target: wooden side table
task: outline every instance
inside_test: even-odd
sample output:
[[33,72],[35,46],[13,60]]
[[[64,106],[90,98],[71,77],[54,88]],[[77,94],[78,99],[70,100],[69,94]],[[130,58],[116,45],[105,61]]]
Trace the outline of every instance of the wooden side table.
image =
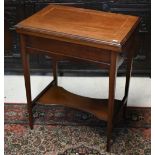
[[[107,152],[110,148],[110,141],[113,125],[117,120],[120,113],[127,106],[127,102],[133,55],[136,50],[135,41],[136,43],[136,29],[140,20],[138,17],[104,12],[57,5],[49,5],[42,10],[16,25],[16,29],[20,36],[21,53],[24,69],[25,84],[29,117],[29,123],[31,130],[33,127],[33,117],[32,108],[35,103],[42,104],[57,104],[79,109],[93,114],[101,120],[107,121]],[[79,60],[98,64],[100,67],[109,69],[109,99],[95,99],[72,94],[72,93],[57,85],[57,62],[63,59],[68,59]],[[53,71],[54,79],[33,101],[31,95],[30,74],[29,67],[29,53],[40,53],[53,57]],[[122,100],[115,100],[115,82],[118,68],[123,61],[126,55],[127,59],[127,68],[126,77],[125,94]]]

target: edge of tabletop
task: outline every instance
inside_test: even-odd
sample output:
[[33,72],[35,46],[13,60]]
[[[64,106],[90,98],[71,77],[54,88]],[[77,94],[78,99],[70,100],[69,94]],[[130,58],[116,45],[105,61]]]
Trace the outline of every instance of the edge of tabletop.
[[[93,38],[82,36],[69,34],[67,33],[55,31],[49,30],[51,31],[44,29],[36,28],[28,26],[23,26],[20,21],[16,26],[15,24],[16,32],[22,35],[26,35],[38,37],[42,37],[50,39],[52,39],[69,42],[79,44],[93,47],[100,48],[107,50],[119,52],[122,52],[122,48],[128,39],[131,35],[132,33],[136,28],[140,21],[140,19],[138,16],[137,19],[133,26],[123,39],[121,42],[109,41],[104,40],[100,40]],[[48,6],[44,8],[45,9],[51,5]],[[43,9],[39,11],[40,13]],[[68,7],[70,6],[66,6],[64,7]],[[55,5],[58,6],[60,5]],[[79,8],[82,9],[84,8]]]
[[73,43],[78,44],[89,46],[99,48],[121,52],[121,47],[122,47],[120,43],[104,41],[105,40],[98,40],[91,38],[82,37],[82,36],[68,34],[60,32],[50,31],[45,30],[41,29],[37,29],[28,27],[24,27],[24,28],[19,25],[17,25],[15,26],[17,33],[19,33],[21,35],[27,35],[37,37],[43,37],[49,39],[53,39],[63,41],[69,42]]

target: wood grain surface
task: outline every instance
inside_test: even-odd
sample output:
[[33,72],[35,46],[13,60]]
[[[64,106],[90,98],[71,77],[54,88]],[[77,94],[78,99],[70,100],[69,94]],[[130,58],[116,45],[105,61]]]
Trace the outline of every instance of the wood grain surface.
[[124,43],[130,37],[131,33],[135,28],[139,22],[139,17],[127,15],[97,11],[86,9],[65,6],[55,5],[49,5],[37,13],[28,18],[16,25],[17,31],[21,33],[35,35],[50,38],[77,43],[108,49],[109,45],[116,51],[121,51],[121,47]]

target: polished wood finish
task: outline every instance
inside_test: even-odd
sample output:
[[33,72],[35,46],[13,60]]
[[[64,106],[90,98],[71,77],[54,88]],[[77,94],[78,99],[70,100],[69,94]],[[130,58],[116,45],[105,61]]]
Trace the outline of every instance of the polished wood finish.
[[[45,105],[50,104],[56,104],[71,107],[91,113],[100,119],[107,121],[107,151],[110,151],[110,143],[113,125],[115,121],[117,121],[119,114],[127,103],[129,84],[131,73],[132,59],[135,52],[136,48],[133,44],[135,41],[136,35],[135,35],[139,21],[139,17],[118,14],[106,13],[97,11],[87,10],[55,5],[50,5],[41,11],[23,21],[16,25],[16,31],[20,34],[21,42],[21,47],[23,62],[28,107],[30,127],[33,128],[32,105],[36,103]],[[80,96],[69,92],[61,87],[58,86],[57,73],[57,65],[59,61],[67,58],[70,59],[93,63],[100,65],[100,67],[109,69],[109,94],[108,99],[97,99]],[[52,57],[53,61],[53,71],[54,81],[52,82],[32,101],[31,96],[29,67],[28,58],[30,53],[38,53],[45,54]],[[115,90],[116,78],[118,69],[126,56],[128,63],[127,68],[125,92],[124,98],[120,101],[115,99]],[[72,17],[77,17],[76,20]]]
[[[49,83],[38,95],[34,98],[32,102],[32,106],[35,106],[36,103],[39,98],[43,95],[44,95],[47,90],[52,86],[57,84],[55,79]],[[54,71],[54,68],[53,69]]]
[[130,36],[133,31],[139,22],[139,18],[135,16],[124,15],[97,11],[76,8],[64,6],[54,5],[49,5],[37,13],[28,18],[17,25],[17,32],[30,35],[53,39],[60,40],[68,42],[76,43],[84,45],[88,45],[92,47],[96,47],[108,50],[107,49],[119,52],[123,51],[121,50],[122,46]]
[[126,115],[127,97],[128,99],[129,87],[131,74],[133,61],[133,57],[134,51],[132,51],[133,50],[131,47],[130,51],[131,50],[129,53],[128,51],[127,64],[126,75],[126,79],[125,89],[124,100],[124,105],[125,103],[124,110],[124,119]]
[[[27,37],[27,41],[26,43],[28,48],[34,49],[31,51],[33,52],[34,50],[39,52],[40,51],[42,52],[43,50],[46,51],[47,54],[55,54],[61,56],[66,56],[74,58],[82,59],[90,61],[94,61],[104,63],[109,63],[110,61],[110,55],[109,51],[105,50],[104,52],[102,49],[98,48],[91,47],[86,45],[87,46],[84,46],[80,44],[76,44],[62,41],[58,40],[43,38],[39,37],[25,36]],[[72,48],[69,47],[71,46]],[[62,49],[64,50],[61,50]],[[99,54],[96,54],[97,53]]]
[[33,129],[33,117],[32,108],[32,104],[31,89],[30,74],[29,58],[29,54],[26,52],[25,37],[26,36],[20,35],[20,36],[21,52],[23,65],[24,69],[25,86],[26,90],[27,101],[27,105],[29,116],[29,124],[31,129]]
[[109,97],[108,104],[108,116],[107,131],[107,151],[110,151],[110,142],[112,130],[113,120],[114,111],[116,104],[114,104],[115,94],[115,86],[116,82],[117,68],[117,54],[115,53],[111,53],[111,63],[109,77],[109,95],[108,99]]
[[[63,88],[62,87],[54,86],[52,87],[51,87],[36,101],[38,104],[47,105],[52,105],[50,104],[58,105],[62,105],[73,108],[85,111],[93,114],[100,119],[103,120],[107,121],[108,119],[108,100],[104,99],[97,99],[85,97],[71,93]],[[117,100],[115,100],[116,108],[115,107],[115,112],[116,114],[121,105],[121,101]]]
[[53,67],[52,65],[53,69],[53,75],[55,83],[56,86],[58,83],[58,81],[57,76],[58,78],[57,71],[57,66],[58,68],[57,64],[57,60],[55,58],[53,61]]
[[[107,0],[75,0],[38,0],[24,0],[20,1],[14,0],[4,0],[5,35],[5,46],[4,50],[5,50],[4,56],[5,74],[10,75],[14,74],[19,75],[23,74],[19,45],[19,39],[18,35],[15,31],[14,25],[35,13],[50,3],[53,4],[58,4],[79,7],[109,12],[113,12],[132,15],[140,16],[141,18],[140,24],[138,27],[137,36],[139,36],[139,41],[140,47],[137,51],[137,54],[133,60],[133,65],[132,76],[150,76],[151,51],[150,47],[151,43],[151,25],[151,4],[150,0],[145,0],[141,1],[137,0],[119,0],[115,1]],[[104,70],[100,68],[94,64],[84,63],[76,63],[68,61],[61,61],[59,64],[59,69],[58,74],[62,76],[108,76],[108,70]],[[51,61],[50,57],[45,56],[41,55],[34,55],[30,57],[31,70],[31,74],[36,75],[46,75],[50,74],[51,70]],[[126,60],[118,71],[118,76],[125,76]]]

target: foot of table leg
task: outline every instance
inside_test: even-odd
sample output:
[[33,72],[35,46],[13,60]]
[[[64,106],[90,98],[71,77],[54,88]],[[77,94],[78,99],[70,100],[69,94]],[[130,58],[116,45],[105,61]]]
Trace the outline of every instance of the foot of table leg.
[[107,131],[107,147],[106,148],[107,152],[110,152],[111,145],[111,141],[112,129],[112,123],[110,122],[108,122]]

